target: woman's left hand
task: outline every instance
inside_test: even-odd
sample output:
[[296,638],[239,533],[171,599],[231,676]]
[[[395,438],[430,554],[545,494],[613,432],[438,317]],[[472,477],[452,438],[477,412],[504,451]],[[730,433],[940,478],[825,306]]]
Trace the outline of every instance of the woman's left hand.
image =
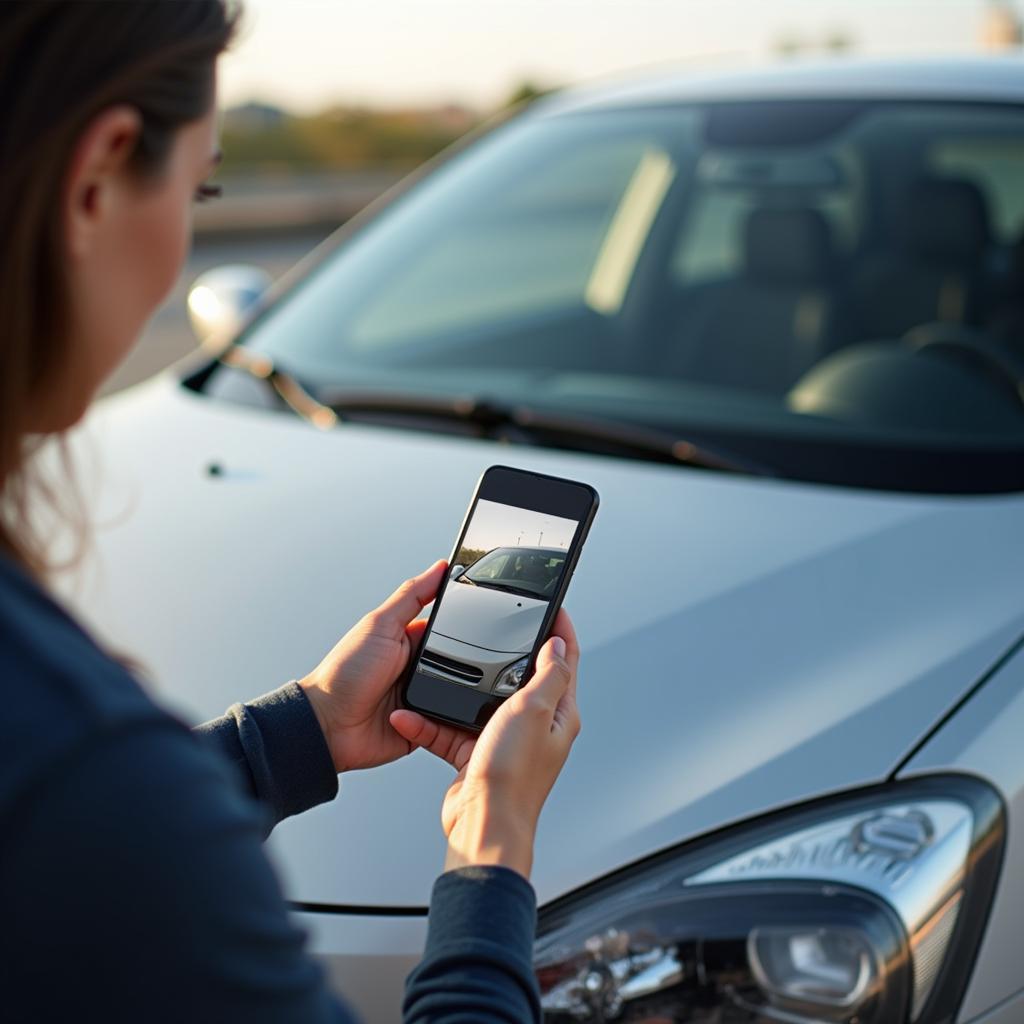
[[400,706],[395,683],[422,636],[426,621],[416,619],[426,605],[433,601],[448,565],[441,560],[426,571],[402,584],[383,604],[363,617],[338,643],[316,669],[299,682],[313,706],[338,772],[378,766],[398,759],[415,748],[390,725],[389,714]]

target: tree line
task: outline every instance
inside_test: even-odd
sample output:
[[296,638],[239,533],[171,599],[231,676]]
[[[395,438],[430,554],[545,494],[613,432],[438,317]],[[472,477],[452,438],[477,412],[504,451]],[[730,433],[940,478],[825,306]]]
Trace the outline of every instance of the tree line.
[[[228,110],[221,131],[223,154],[222,174],[293,173],[371,169],[408,170],[431,158],[484,121],[491,114],[454,106],[430,110],[385,110],[338,106],[310,115],[300,115],[263,104],[254,103]],[[528,104],[549,91],[527,81],[513,91],[499,109]]]
[[464,546],[458,552],[452,565],[457,565],[468,566],[487,553],[487,549],[468,548]]

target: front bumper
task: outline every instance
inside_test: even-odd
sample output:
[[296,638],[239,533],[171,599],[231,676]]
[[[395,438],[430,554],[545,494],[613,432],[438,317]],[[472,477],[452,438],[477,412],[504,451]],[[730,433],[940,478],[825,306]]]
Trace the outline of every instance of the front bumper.
[[[421,671],[460,685],[470,685],[482,693],[491,693],[498,678],[503,670],[523,657],[526,652],[496,652],[465,643],[432,631],[428,645],[424,650],[424,659],[420,664]],[[433,653],[448,661],[480,672],[479,681],[469,682],[470,671],[464,671],[460,668],[448,672],[440,662],[429,663],[429,657]]]

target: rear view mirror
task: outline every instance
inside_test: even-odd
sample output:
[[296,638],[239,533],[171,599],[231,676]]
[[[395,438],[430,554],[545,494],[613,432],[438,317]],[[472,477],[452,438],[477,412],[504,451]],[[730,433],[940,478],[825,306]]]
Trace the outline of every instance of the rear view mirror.
[[462,565],[456,565],[451,568],[449,575],[450,579],[455,580],[459,578],[466,570],[466,567]]

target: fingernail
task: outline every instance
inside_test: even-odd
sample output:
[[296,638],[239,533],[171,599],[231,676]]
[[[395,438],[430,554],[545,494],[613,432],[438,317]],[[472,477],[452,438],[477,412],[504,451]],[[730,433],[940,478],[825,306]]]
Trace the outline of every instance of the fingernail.
[[554,636],[552,639],[552,650],[555,655],[560,658],[564,658],[566,651],[565,641],[559,636]]

